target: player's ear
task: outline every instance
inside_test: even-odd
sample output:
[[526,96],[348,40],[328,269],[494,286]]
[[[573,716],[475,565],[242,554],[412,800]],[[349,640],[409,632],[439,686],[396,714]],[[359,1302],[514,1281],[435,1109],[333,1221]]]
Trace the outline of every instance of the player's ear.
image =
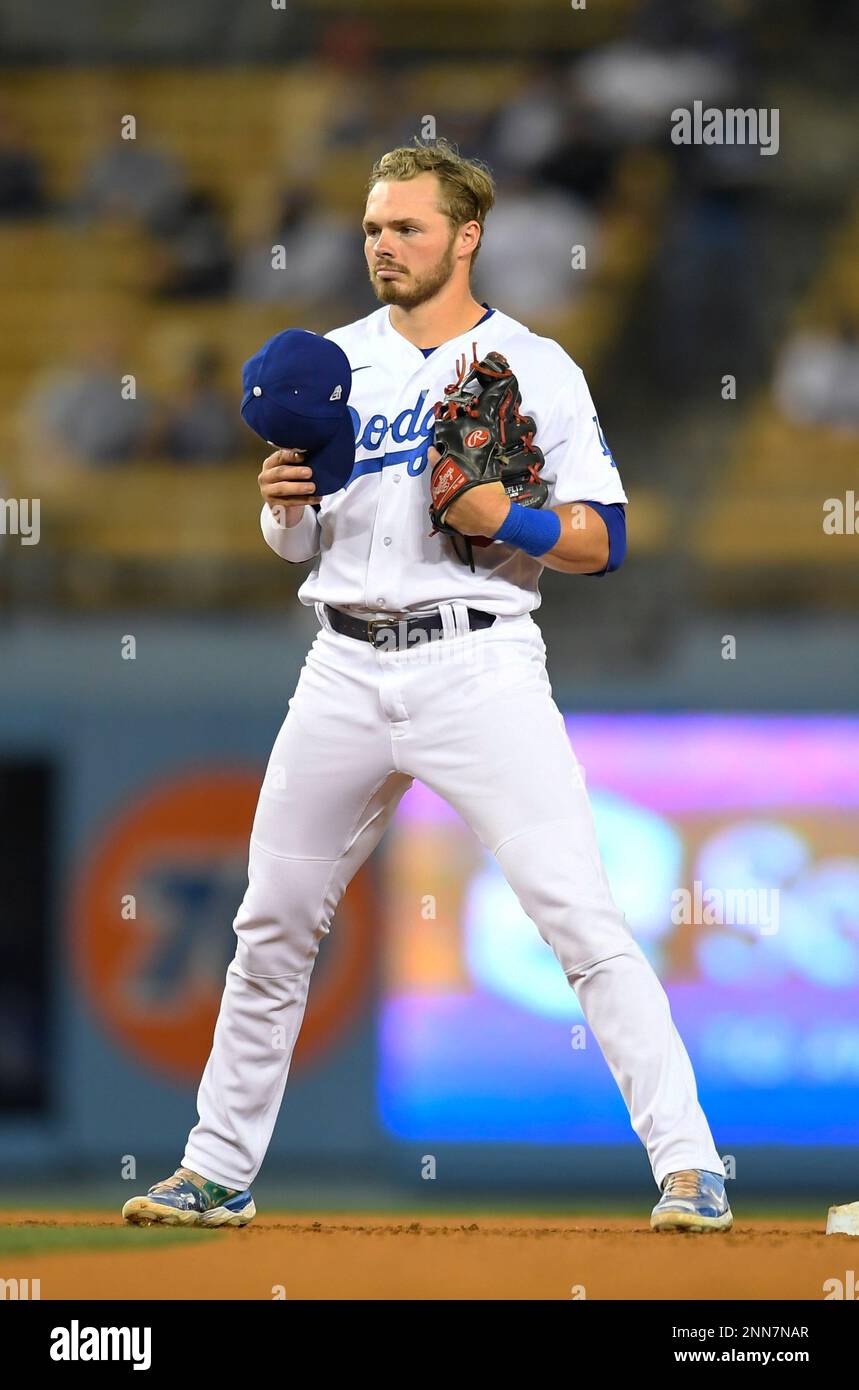
[[461,225],[458,230],[460,250],[463,255],[471,254],[477,247],[481,238],[481,232],[480,225],[475,219]]

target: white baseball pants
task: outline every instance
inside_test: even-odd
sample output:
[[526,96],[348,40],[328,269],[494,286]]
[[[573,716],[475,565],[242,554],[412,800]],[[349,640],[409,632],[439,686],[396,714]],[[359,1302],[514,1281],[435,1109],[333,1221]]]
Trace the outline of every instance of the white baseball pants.
[[542,634],[532,617],[498,618],[492,627],[469,633],[462,603],[441,606],[447,635],[398,652],[332,632],[319,604],[320,630],[313,642],[270,757],[251,833],[248,888],[234,922],[237,950],[228,970],[211,1052],[198,1091],[199,1121],[190,1133],[181,1164],[226,1187],[248,1189],[263,1163],[282,1100],[318,949],[348,883],[379,842],[403,794],[416,777],[450,803],[494,856],[520,903],[557,956],[627,1105],[632,1127],[645,1146],[657,1186],[669,1172],[692,1167],[725,1174],[699,1101],[691,1063],[673,1022],[666,993],[613,901],[600,856],[585,786],[549,685]]

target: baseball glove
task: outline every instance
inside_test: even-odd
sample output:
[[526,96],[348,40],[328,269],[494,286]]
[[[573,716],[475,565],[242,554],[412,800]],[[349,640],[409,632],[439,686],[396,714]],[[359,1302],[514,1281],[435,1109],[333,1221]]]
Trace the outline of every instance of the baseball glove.
[[430,517],[433,524],[431,535],[440,532],[451,537],[458,557],[474,571],[472,546],[484,547],[492,544],[490,537],[464,536],[445,522],[445,514],[455,500],[471,488],[500,480],[512,501],[528,507],[542,507],[548,499],[548,488],[538,475],[544,464],[543,452],[532,442],[537,428],[533,419],[520,413],[521,399],[518,381],[504,355],[491,351],[482,361],[474,360],[466,376],[466,358],[462,358],[457,381],[445,388],[445,398],[434,406],[435,421],[432,443],[441,456],[432,469]]

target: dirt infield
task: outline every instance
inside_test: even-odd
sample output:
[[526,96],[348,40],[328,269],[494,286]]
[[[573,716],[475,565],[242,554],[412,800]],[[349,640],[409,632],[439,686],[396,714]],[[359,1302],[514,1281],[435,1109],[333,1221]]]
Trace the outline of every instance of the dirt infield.
[[280,1214],[260,1219],[244,1230],[200,1231],[124,1227],[118,1217],[100,1212],[0,1212],[0,1278],[40,1279],[42,1299],[395,1299],[590,1300],[635,1299],[822,1299],[824,1281],[859,1267],[859,1241],[849,1236],[823,1236],[824,1221],[762,1218],[738,1222],[728,1235],[656,1235],[642,1222],[613,1217],[521,1218],[483,1216],[476,1220],[359,1215],[310,1218]]

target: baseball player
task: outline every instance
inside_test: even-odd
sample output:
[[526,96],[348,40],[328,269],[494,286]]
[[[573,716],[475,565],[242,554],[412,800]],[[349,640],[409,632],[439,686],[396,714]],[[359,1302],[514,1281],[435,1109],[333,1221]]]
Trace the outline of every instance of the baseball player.
[[[560,346],[471,295],[471,276],[495,193],[489,170],[440,141],[392,150],[372,170],[363,223],[368,276],[381,308],[325,336],[349,361],[348,406],[340,382],[330,392],[331,410],[346,408],[352,427],[348,478],[333,491],[317,487],[313,455],[278,437],[260,472],[263,536],[287,563],[315,562],[298,593],[320,622],[265,772],[250,842],[248,888],[233,924],[238,939],[198,1097],[198,1116],[177,1172],[122,1208],[127,1221],[243,1226],[256,1215],[250,1187],[262,1165],[280,1107],[317,953],[348,883],[379,842],[403,794],[417,777],[452,805],[493,855],[523,908],[557,957],[619,1087],[661,1193],[650,1220],[653,1230],[721,1231],[732,1226],[723,1166],[699,1102],[690,1060],[672,1020],[667,996],[610,893],[580,769],[549,685],[541,632],[534,620],[543,566],[574,576],[607,576],[625,556],[625,493],[582,372]],[[317,372],[291,389],[297,409],[313,388]]]

